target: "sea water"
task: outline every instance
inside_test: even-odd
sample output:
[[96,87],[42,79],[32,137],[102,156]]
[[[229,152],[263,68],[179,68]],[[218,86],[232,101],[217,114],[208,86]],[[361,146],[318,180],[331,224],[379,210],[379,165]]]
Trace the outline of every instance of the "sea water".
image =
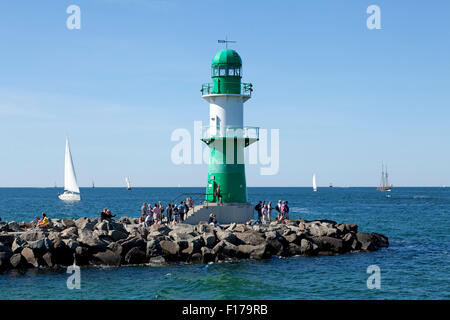
[[[259,200],[273,201],[274,206],[278,200],[289,200],[291,218],[318,219],[327,219],[358,224],[360,232],[377,232],[389,237],[391,247],[370,253],[352,253],[336,256],[273,258],[263,261],[243,261],[235,263],[193,264],[177,263],[163,266],[81,267],[81,289],[67,289],[67,270],[31,269],[25,272],[11,271],[0,275],[0,299],[450,299],[450,188],[394,188],[392,192],[380,192],[372,188],[319,188],[317,192],[312,192],[312,188],[248,188],[249,201],[255,204]],[[125,188],[81,188],[82,202],[67,204],[57,199],[57,192],[63,190],[54,188],[0,188],[0,216],[3,220],[16,221],[31,221],[44,211],[52,218],[96,217],[105,206],[118,216],[138,217],[140,207],[144,201],[148,203],[175,201],[179,202],[189,193],[195,200],[204,188],[135,188],[128,192]],[[377,265],[380,269],[380,289],[368,289],[367,280],[371,274],[366,273],[370,265]]]

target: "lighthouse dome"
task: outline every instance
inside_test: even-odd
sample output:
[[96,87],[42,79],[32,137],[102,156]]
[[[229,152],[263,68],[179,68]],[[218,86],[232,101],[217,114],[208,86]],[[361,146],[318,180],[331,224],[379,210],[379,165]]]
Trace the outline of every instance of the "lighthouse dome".
[[228,65],[226,66],[240,67],[242,66],[242,62],[241,58],[238,53],[234,50],[230,49],[223,49],[216,53],[212,60],[212,66],[223,66]]

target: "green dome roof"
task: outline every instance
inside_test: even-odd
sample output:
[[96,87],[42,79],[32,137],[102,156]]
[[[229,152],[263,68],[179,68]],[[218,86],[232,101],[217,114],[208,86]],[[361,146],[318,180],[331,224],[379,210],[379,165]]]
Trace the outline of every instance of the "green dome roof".
[[224,49],[216,53],[212,60],[212,66],[227,65],[238,67],[242,67],[242,62],[241,58],[237,52],[231,49]]

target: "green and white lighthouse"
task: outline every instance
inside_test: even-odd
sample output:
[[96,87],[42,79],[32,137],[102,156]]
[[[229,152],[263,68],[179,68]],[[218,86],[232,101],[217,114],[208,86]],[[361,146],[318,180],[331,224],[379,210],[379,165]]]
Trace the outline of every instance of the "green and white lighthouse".
[[[235,50],[225,48],[214,55],[211,66],[211,74],[212,82],[201,85],[202,98],[209,102],[209,124],[202,129],[202,140],[209,148],[210,153],[205,202],[194,207],[194,211],[187,216],[186,223],[196,224],[202,221],[207,221],[210,213],[216,214],[219,223],[240,223],[253,219],[253,205],[248,203],[245,172],[244,149],[251,144],[259,140],[259,128],[244,126],[243,111],[244,103],[251,98],[252,88],[252,83],[242,83],[242,59]],[[215,191],[220,184],[221,205],[217,205],[217,195]]]

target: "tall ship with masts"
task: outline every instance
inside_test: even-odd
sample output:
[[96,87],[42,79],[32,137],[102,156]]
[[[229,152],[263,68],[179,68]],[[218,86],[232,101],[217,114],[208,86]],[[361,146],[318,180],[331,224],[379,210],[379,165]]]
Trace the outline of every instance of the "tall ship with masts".
[[377,187],[377,190],[382,191],[391,191],[393,187],[392,185],[393,184],[389,185],[389,177],[387,168],[387,164],[386,167],[382,162],[382,166],[381,179],[380,186]]

